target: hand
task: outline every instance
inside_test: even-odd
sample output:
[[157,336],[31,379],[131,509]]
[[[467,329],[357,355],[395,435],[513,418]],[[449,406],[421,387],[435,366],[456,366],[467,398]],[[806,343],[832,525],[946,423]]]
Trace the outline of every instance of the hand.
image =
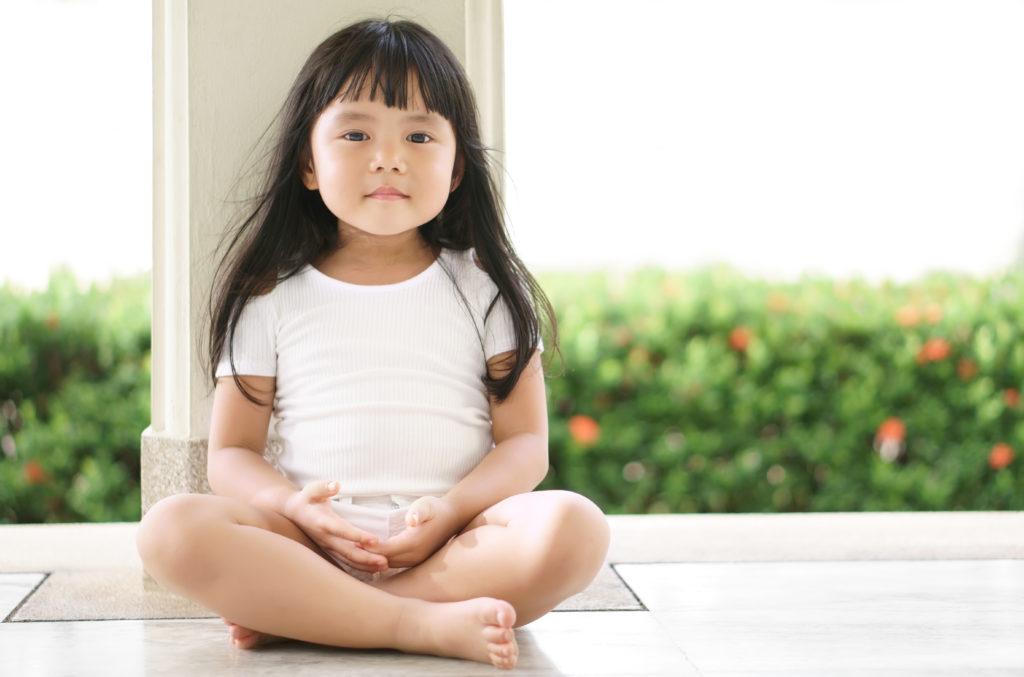
[[405,515],[406,529],[400,533],[374,547],[363,546],[365,550],[385,556],[392,568],[405,568],[418,565],[447,543],[459,528],[457,510],[447,499],[430,496],[422,496],[414,501],[409,507]]
[[338,483],[318,480],[309,483],[288,498],[285,505],[285,516],[292,520],[305,534],[319,546],[355,568],[372,573],[388,568],[388,561],[386,557],[368,552],[359,546],[376,544],[378,540],[376,536],[356,527],[336,513],[330,505],[330,497],[338,491]]

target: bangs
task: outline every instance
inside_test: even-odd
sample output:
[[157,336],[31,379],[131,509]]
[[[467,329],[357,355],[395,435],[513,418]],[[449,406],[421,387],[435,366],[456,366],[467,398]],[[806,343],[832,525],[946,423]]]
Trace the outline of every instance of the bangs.
[[355,102],[367,94],[366,87],[369,83],[368,99],[375,102],[380,92],[386,106],[407,110],[411,100],[415,99],[414,87],[427,111],[440,114],[457,128],[458,117],[457,88],[452,83],[458,81],[458,74],[450,72],[449,64],[437,61],[429,47],[397,32],[380,35],[377,40],[361,49],[352,49],[350,63],[341,63],[333,70],[326,86],[324,106],[335,100]]

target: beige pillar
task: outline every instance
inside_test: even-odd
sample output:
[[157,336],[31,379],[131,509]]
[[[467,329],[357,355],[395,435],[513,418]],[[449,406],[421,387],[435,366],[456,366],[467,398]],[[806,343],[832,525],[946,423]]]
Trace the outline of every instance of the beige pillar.
[[[394,5],[367,1],[305,0],[299,3],[276,0],[153,0],[154,171],[151,425],[141,434],[142,512],[160,499],[174,493],[211,491],[206,480],[206,447],[212,398],[200,352],[206,343],[199,333],[203,329],[215,246],[234,213],[231,202],[251,193],[253,185],[235,181],[264,147],[249,155],[282,103],[290,83],[312,49],[329,34],[354,21],[372,17],[415,20],[438,34],[464,64],[477,94],[484,143],[498,150],[497,159],[504,165],[502,0],[423,0]],[[271,435],[265,455],[273,461],[278,444]]]

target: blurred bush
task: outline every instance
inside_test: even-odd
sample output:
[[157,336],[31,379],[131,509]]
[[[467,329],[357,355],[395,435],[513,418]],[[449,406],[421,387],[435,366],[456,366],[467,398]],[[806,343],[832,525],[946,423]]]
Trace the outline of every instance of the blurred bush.
[[[906,285],[805,277],[791,284],[746,279],[729,266],[712,266],[681,275],[647,267],[630,273],[548,274],[539,276],[558,314],[567,372],[548,379],[551,471],[540,488],[568,487],[590,497],[609,513],[958,510],[1003,510],[1024,508],[1021,462],[1015,457],[1024,444],[1020,391],[1024,368],[1024,344],[1021,340],[1022,272],[1012,271],[982,280],[938,272]],[[545,352],[546,373],[558,375],[560,363]]]
[[[551,471],[539,489],[565,488],[588,495],[608,513],[950,510],[1002,510],[1024,508],[1021,462],[1015,457],[1024,444],[1020,391],[1024,362],[1018,315],[1024,296],[1020,271],[980,280],[939,273],[905,286],[810,278],[787,284],[748,279],[724,265],[682,273],[645,268],[629,273],[546,273],[537,275],[556,309],[566,369],[550,348],[543,353],[547,375]],[[5,285],[0,297],[0,522],[138,521],[140,435],[150,421],[150,275],[120,280],[81,293],[70,270],[56,269],[45,292],[20,294]]]
[[114,280],[107,288],[95,284],[82,293],[71,271],[64,267],[53,270],[46,291],[18,294],[8,284],[0,289],[0,413],[0,522],[134,521],[140,519],[140,436],[150,419],[150,275]]

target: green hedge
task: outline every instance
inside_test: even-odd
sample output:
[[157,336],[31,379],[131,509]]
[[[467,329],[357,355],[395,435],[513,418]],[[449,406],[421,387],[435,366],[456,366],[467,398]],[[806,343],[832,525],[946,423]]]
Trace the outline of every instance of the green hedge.
[[[1014,456],[1024,443],[1019,393],[1024,372],[1024,348],[1018,329],[1024,279],[1018,270],[981,280],[939,273],[907,285],[880,285],[809,278],[791,284],[749,279],[722,265],[678,275],[649,267],[630,273],[545,273],[538,276],[557,312],[564,363],[548,343],[545,358],[549,399],[551,472],[540,488],[566,488],[589,496],[608,513],[1022,509],[1022,463]],[[0,522],[130,521],[139,519],[139,442],[149,418],[150,277],[146,275],[79,292],[71,271],[57,269],[46,292],[21,294],[6,285],[0,296]]]
[[790,284],[747,279],[728,266],[715,266],[679,276],[650,267],[622,276],[604,273],[545,275],[543,283],[558,311],[568,372],[548,381],[553,472],[541,487],[568,486],[591,497],[610,513],[952,510],[1021,509],[1024,505],[1021,462],[1013,456],[1024,444],[1019,394],[1024,373],[1024,344],[1020,341],[1019,315],[1022,304],[1022,272],[1014,271],[979,280],[951,274],[932,274],[912,284],[872,284],[807,277]]
[[53,271],[46,291],[18,294],[7,284],[0,291],[0,449],[0,522],[132,521],[140,519],[140,435],[150,420],[150,335],[151,299],[149,275],[115,280],[106,288],[95,285],[82,292],[71,271],[63,267]]

